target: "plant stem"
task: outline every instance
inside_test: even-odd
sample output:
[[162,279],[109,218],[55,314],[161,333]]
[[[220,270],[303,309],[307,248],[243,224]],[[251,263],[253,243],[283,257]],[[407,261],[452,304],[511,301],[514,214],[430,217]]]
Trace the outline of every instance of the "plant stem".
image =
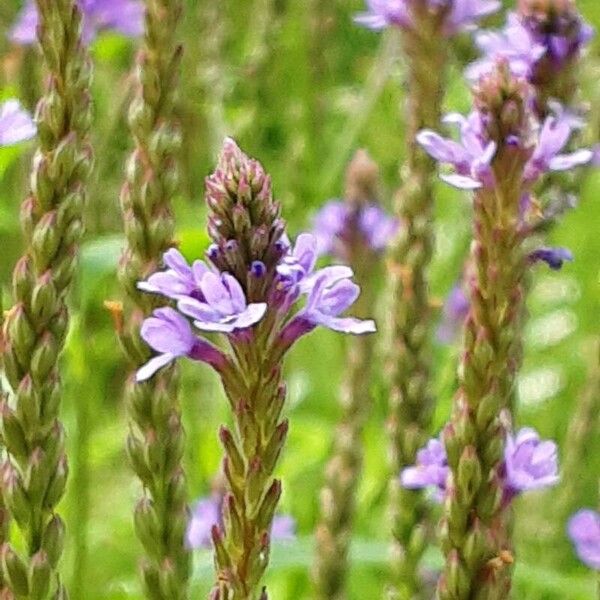
[[[130,126],[135,142],[135,148],[128,162],[127,177],[121,196],[127,246],[121,261],[120,278],[128,298],[126,309],[127,319],[120,333],[128,358],[136,369],[147,361],[150,351],[140,337],[141,322],[155,309],[157,298],[138,292],[136,283],[157,270],[162,255],[173,243],[174,227],[171,204],[177,185],[177,166],[175,157],[180,145],[180,136],[173,123],[174,107],[181,52],[176,36],[181,10],[180,2],[169,0],[146,0],[146,28],[137,68],[137,90],[130,109]],[[141,565],[144,595],[151,600],[182,600],[187,598],[191,563],[189,553],[183,542],[187,524],[186,485],[183,469],[184,436],[177,392],[176,369],[170,368],[144,384],[135,384],[132,373],[125,392],[133,425],[126,443],[130,461],[144,488],[144,494],[136,506],[134,517],[136,532],[146,552]]]
[[389,596],[402,600],[412,600],[423,596],[424,592],[418,573],[419,562],[426,546],[428,523],[426,504],[420,491],[403,489],[399,484],[399,474],[403,468],[414,463],[417,451],[429,436],[433,407],[430,385],[431,350],[430,346],[431,314],[428,272],[433,250],[433,181],[436,166],[416,144],[416,135],[421,129],[435,127],[440,122],[447,57],[447,43],[426,18],[418,26],[403,32],[403,47],[408,60],[407,157],[403,172],[404,182],[396,196],[396,213],[400,222],[400,234],[391,252],[389,265],[392,305],[392,338],[389,357],[390,402],[389,421],[391,466],[390,495],[394,543],[392,550],[392,589]]

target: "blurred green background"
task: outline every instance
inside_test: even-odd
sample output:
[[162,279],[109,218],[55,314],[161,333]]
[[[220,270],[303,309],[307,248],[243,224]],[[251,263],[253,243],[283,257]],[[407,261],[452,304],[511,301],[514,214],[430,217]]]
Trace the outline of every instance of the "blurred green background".
[[[364,6],[362,0],[186,0],[181,34],[185,55],[178,112],[184,136],[181,192],[176,201],[179,240],[188,257],[200,256],[206,246],[203,180],[213,166],[223,135],[230,135],[267,166],[293,235],[310,224],[311,215],[325,200],[342,192],[344,167],[356,148],[366,147],[382,168],[382,201],[389,206],[403,152],[402,116],[404,68],[394,31],[381,35],[354,26],[350,17]],[[139,548],[133,532],[131,510],[140,487],[127,466],[123,447],[128,425],[120,389],[127,369],[103,301],[120,297],[115,271],[122,244],[118,194],[129,144],[126,116],[136,42],[106,33],[93,44],[96,170],[90,188],[86,235],[79,277],[72,298],[72,326],[63,360],[65,387],[63,414],[67,426],[71,471],[70,488],[61,508],[69,526],[69,546],[62,565],[75,600],[140,598],[135,571]],[[598,233],[600,174],[588,173],[583,180],[580,206],[553,231],[552,242],[572,248],[577,260],[558,273],[535,269],[526,337],[526,361],[520,384],[519,423],[536,426],[545,437],[555,437],[570,462],[568,478],[549,492],[532,494],[516,502],[518,565],[515,598],[537,600],[591,600],[596,578],[577,562],[565,533],[565,519],[576,507],[596,505],[600,458],[600,428],[588,419],[583,449],[564,447],[568,426],[585,392],[599,405],[600,383],[595,378],[600,296],[598,287],[600,240]],[[275,548],[267,582],[273,599],[310,599],[311,534],[318,517],[318,493],[338,411],[336,395],[344,367],[344,340],[329,331],[318,331],[299,343],[287,362],[291,432],[279,472],[284,482],[283,511],[293,514],[298,524],[298,542]],[[350,597],[369,600],[382,597],[387,557],[385,396],[382,363],[377,362],[373,384],[374,403],[365,437],[366,465],[360,489]],[[206,369],[184,364],[182,381],[187,439],[187,470],[191,499],[207,494],[222,457],[215,431],[228,414],[215,377]],[[10,272],[21,250],[18,209],[26,190],[32,143],[0,151],[0,277],[6,308],[10,303]],[[460,272],[469,237],[468,198],[440,185],[437,206],[437,248],[432,277],[433,294],[443,299]],[[0,7],[0,97],[18,97],[32,109],[41,87],[40,60],[35,50],[14,47],[5,36],[21,4],[18,0],[2,0]],[[457,348],[440,346],[435,349],[435,390],[438,401],[437,424],[445,422],[455,387]],[[582,69],[582,98],[592,106],[588,139],[597,141],[600,131],[600,40],[596,39]],[[456,44],[446,103],[448,109],[466,110],[470,101],[459,68],[473,53],[467,36]],[[199,552],[192,597],[204,598],[212,582],[211,554]],[[600,28],[599,0],[579,0],[578,5],[589,21]],[[374,316],[381,316],[385,296],[383,289]],[[426,560],[434,568],[440,558],[433,550]]]

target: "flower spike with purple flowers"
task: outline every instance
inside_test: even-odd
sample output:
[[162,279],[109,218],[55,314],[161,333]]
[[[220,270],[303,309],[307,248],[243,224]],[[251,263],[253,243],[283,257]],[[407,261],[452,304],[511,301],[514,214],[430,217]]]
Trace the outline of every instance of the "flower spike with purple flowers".
[[568,534],[575,547],[577,554],[583,563],[592,569],[600,571],[600,512],[589,509],[584,509],[572,516],[568,524]]
[[[358,298],[359,289],[351,280],[352,272],[347,266],[332,266],[316,270],[316,239],[309,234],[301,234],[294,245],[289,242],[278,203],[273,198],[270,179],[259,162],[246,156],[231,139],[226,139],[215,172],[206,179],[206,199],[209,210],[208,231],[213,243],[206,252],[207,263],[196,261],[191,265],[173,248],[162,257],[166,269],[137,284],[139,289],[174,300],[177,306],[159,309],[142,324],[142,337],[158,354],[138,371],[138,380],[146,379],[163,366],[182,356],[210,364],[220,376],[235,422],[233,430],[223,427],[219,435],[225,451],[223,466],[226,486],[221,519],[215,522],[211,530],[218,572],[212,598],[254,597],[268,562],[270,539],[276,535],[274,512],[281,493],[281,483],[272,477],[288,431],[288,421],[281,417],[286,391],[282,376],[281,360],[294,341],[320,324],[336,331],[359,334],[375,331],[374,323],[341,316]],[[206,340],[204,336],[216,334],[231,351],[223,349]],[[305,308],[296,309],[296,304],[305,299]]]
[[[474,191],[474,227],[468,270],[469,311],[466,317],[459,390],[454,403],[451,421],[443,433],[449,468],[445,508],[441,529],[446,565],[438,584],[437,594],[440,600],[469,600],[475,596],[501,598],[509,596],[511,585],[510,571],[491,572],[489,566],[491,558],[511,549],[510,531],[506,524],[507,502],[514,493],[556,482],[556,446],[551,443],[540,443],[536,435],[526,429],[514,439],[506,433],[506,422],[511,419],[514,402],[514,389],[521,362],[526,270],[532,259],[528,239],[531,234],[531,219],[536,207],[532,187],[547,171],[581,162],[559,154],[571,132],[572,124],[550,115],[542,127],[536,122],[531,85],[523,78],[516,76],[505,59],[499,59],[491,72],[483,76],[473,88],[474,110],[467,119],[452,115],[449,120],[460,125],[462,143],[446,140],[429,131],[419,135],[419,141],[431,156],[454,167],[455,171],[449,182],[457,187]],[[539,254],[538,259],[548,258],[556,267],[561,255]]]
[[14,144],[30,139],[36,135],[36,127],[29,114],[25,111],[17,100],[12,99],[0,104],[0,146],[6,146]]
[[[114,30],[128,37],[140,37],[144,30],[144,4],[142,0],[77,0],[77,4],[83,15],[83,25],[82,38],[85,43],[91,43],[99,32],[106,30]],[[38,10],[34,0],[27,0],[9,34],[11,41],[21,45],[30,45],[36,43],[36,31],[38,24]]]
[[406,29],[415,28],[415,17],[420,17],[419,13],[427,13],[433,15],[434,19],[442,21],[442,30],[446,36],[451,36],[474,27],[479,20],[496,12],[501,8],[500,0],[428,0],[424,1],[410,0],[366,0],[368,11],[357,15],[354,20],[357,24],[362,25],[370,29],[379,30],[389,27],[398,27]]

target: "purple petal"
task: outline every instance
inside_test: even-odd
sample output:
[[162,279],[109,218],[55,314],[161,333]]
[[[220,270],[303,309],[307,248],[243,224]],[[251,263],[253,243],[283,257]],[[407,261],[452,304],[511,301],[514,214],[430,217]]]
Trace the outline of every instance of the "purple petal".
[[28,113],[21,106],[17,100],[9,100],[0,105],[0,146],[5,146],[14,144],[31,138],[36,135],[36,127]]
[[577,166],[588,164],[593,159],[593,151],[586,149],[581,149],[573,153],[555,156],[549,162],[549,168],[553,171],[564,171],[569,170]]
[[208,272],[203,277],[201,283],[200,288],[208,304],[222,315],[230,315],[235,313],[230,293],[220,277],[216,274],[212,272]]
[[152,316],[144,320],[140,332],[141,336],[151,348],[162,353],[168,353],[178,356],[186,355],[192,348],[196,339],[192,332],[190,325],[186,318],[170,307],[155,310]]
[[234,329],[245,329],[255,324],[261,320],[265,314],[267,309],[267,303],[250,303],[247,307],[234,321]]
[[457,165],[468,161],[468,156],[464,149],[461,145],[454,141],[443,137],[431,130],[422,130],[417,135],[416,140],[427,153],[434,159],[443,163]]
[[474,190],[478,189],[482,187],[482,183],[470,177],[462,175],[456,174],[443,174],[439,176],[441,180],[456,188],[463,190]]
[[362,320],[351,317],[335,317],[321,313],[316,312],[304,315],[315,324],[321,325],[338,332],[356,335],[360,335],[377,332],[374,320]]

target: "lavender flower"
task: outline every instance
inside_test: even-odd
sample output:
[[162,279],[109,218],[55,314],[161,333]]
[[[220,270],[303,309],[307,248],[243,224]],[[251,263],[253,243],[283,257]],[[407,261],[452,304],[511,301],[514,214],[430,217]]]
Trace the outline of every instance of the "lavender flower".
[[516,495],[521,492],[539,489],[556,485],[559,480],[558,469],[557,446],[555,442],[541,440],[538,433],[531,428],[523,428],[515,436],[507,435],[505,451],[505,460],[507,491],[510,495]]
[[17,100],[9,100],[0,105],[0,146],[8,146],[34,137],[36,133],[36,128],[30,116],[21,106]]
[[408,489],[419,489],[432,486],[437,488],[441,493],[445,492],[447,478],[450,471],[447,460],[446,451],[442,442],[438,438],[433,438],[428,442],[426,446],[417,452],[416,462],[415,466],[405,468],[402,472],[400,477],[401,485]]
[[[427,153],[441,163],[451,165],[456,172],[449,175],[441,174],[441,179],[456,188],[467,190],[494,187],[494,181],[491,165],[497,150],[497,143],[488,139],[482,116],[479,112],[475,111],[467,117],[454,113],[447,116],[443,122],[459,126],[461,135],[460,143],[443,137],[431,130],[423,130],[417,135],[417,140]],[[548,116],[541,127],[532,133],[534,137],[532,154],[525,167],[525,182],[532,184],[548,171],[564,171],[589,163],[593,156],[593,152],[585,148],[569,154],[560,154],[568,141],[573,129],[572,119]],[[507,139],[507,144],[518,145],[524,143],[515,138]]]
[[[214,525],[222,525],[222,512],[223,496],[219,494],[214,494],[209,497],[199,499],[193,507],[186,534],[186,541],[189,548],[194,549],[207,549],[212,547],[212,539],[211,532]],[[273,520],[271,531],[271,539],[282,541],[294,540],[295,536],[296,524],[294,518],[288,515],[276,515]]]
[[[507,436],[504,457],[504,481],[505,501],[509,501],[520,493],[552,486],[559,482],[558,470],[557,445],[552,441],[541,440],[537,432],[530,428],[522,428],[514,437],[511,433]],[[418,453],[415,465],[404,469],[400,475],[401,484],[408,489],[418,489],[430,487],[436,487],[442,499],[446,489],[446,480],[450,471],[445,446],[439,439],[433,438]]]
[[[142,0],[77,0],[77,3],[83,14],[83,27],[82,38],[85,43],[91,43],[99,32],[106,30],[114,30],[128,37],[138,37],[143,34],[144,26],[144,6]],[[34,44],[37,39],[36,33],[38,22],[38,14],[35,0],[27,0],[9,34],[11,40],[17,44],[26,45]]]
[[589,567],[596,570],[600,570],[600,513],[590,509],[585,510],[581,510],[571,517],[568,524],[568,533],[575,547],[577,554],[583,563]]
[[148,292],[156,293],[175,300],[186,297],[195,297],[199,299],[203,298],[200,287],[203,276],[210,270],[204,262],[199,260],[195,261],[191,267],[180,252],[176,248],[172,248],[163,254],[163,262],[168,268],[164,271],[152,274],[148,279],[137,284],[138,289]]
[[180,299],[177,305],[178,309],[185,315],[194,319],[194,324],[199,330],[230,333],[238,329],[245,329],[255,324],[263,318],[267,308],[266,303],[247,303],[244,292],[240,284],[232,275],[225,273],[218,275],[212,272],[208,272],[203,275],[199,288],[205,301],[198,300],[192,297]]
[[500,57],[506,59],[511,70],[515,75],[530,78],[538,61],[546,52],[546,47],[535,40],[532,33],[525,27],[516,13],[510,13],[507,18],[507,23],[504,29],[500,31],[482,31],[475,36],[475,43],[484,56],[470,65],[465,73],[468,79],[475,81],[485,74],[491,71]]
[[415,17],[419,12],[439,14],[443,21],[443,31],[445,35],[450,36],[467,29],[473,28],[478,20],[499,10],[501,2],[494,0],[426,0],[426,2],[411,0],[367,0],[367,12],[358,14],[354,19],[356,23],[375,30],[379,30],[392,26],[408,29],[415,27]]
[[165,307],[154,311],[153,315],[143,322],[141,330],[141,336],[148,345],[160,354],[152,358],[136,372],[136,381],[141,382],[147,380],[158,370],[180,357],[187,357],[193,360],[206,362],[218,370],[226,365],[226,360],[220,351],[209,343],[194,335],[187,319],[171,307]]
[[317,241],[318,254],[330,254],[346,260],[345,252],[340,248],[351,242],[352,228],[352,219],[356,219],[357,228],[361,235],[362,242],[372,250],[376,252],[384,251],[395,234],[398,227],[397,220],[389,216],[379,205],[372,203],[365,204],[356,210],[346,202],[341,200],[332,200],[327,203],[322,208],[315,216],[313,231]]

